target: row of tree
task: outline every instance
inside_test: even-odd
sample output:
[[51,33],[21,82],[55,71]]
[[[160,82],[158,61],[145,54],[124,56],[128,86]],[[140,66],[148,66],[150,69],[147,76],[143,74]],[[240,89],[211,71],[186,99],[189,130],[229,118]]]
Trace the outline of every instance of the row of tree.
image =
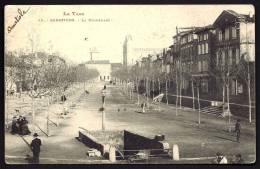
[[[198,65],[197,65],[195,60],[192,60],[191,64],[185,67],[183,64],[184,62],[181,57],[175,58],[173,62],[169,64],[170,71],[168,72],[166,69],[167,65],[165,60],[166,54],[161,57],[160,59],[159,55],[156,60],[152,61],[150,56],[142,59],[141,63],[137,62],[134,66],[127,68],[127,70],[124,68],[118,70],[112,73],[113,76],[125,81],[130,81],[134,83],[139,93],[146,93],[146,97],[153,97],[161,92],[165,93],[165,98],[168,105],[168,96],[169,89],[174,90],[173,92],[176,94],[176,115],[178,114],[178,109],[177,107],[182,108],[182,93],[184,88],[189,86],[186,82],[190,83],[191,87],[192,101],[193,105],[193,109],[195,109],[195,100],[197,100],[198,109],[200,113],[200,91],[203,86],[201,86],[201,82],[204,77],[198,76],[193,76],[196,74]],[[254,62],[248,62],[248,56],[245,52],[237,63],[231,63],[228,59],[224,63],[216,59],[222,59],[221,53],[218,58],[212,58],[209,65],[207,72],[211,79],[212,79],[216,82],[215,86],[222,86],[222,102],[228,106],[227,108],[230,112],[230,94],[231,80],[237,79],[241,82],[247,86],[247,93],[249,105],[249,122],[253,121],[252,120],[252,104],[251,91],[250,91],[253,86],[254,74]],[[214,92],[215,96],[216,95],[217,88]],[[164,67],[164,70],[161,68]],[[197,99],[195,98],[197,95]]]
[[[58,56],[54,55],[50,55],[46,53],[42,52],[36,52],[38,53],[23,54],[16,56],[12,53],[5,53],[5,86],[11,88],[15,85],[20,92],[25,91],[34,91],[34,94],[40,95],[49,93],[50,94],[54,92],[65,90],[70,84],[77,82],[84,82],[88,80],[92,79],[98,76],[99,74],[96,70],[92,69],[88,69],[84,64],[76,65],[71,65],[67,64],[65,60]],[[9,90],[7,87],[5,90]]]

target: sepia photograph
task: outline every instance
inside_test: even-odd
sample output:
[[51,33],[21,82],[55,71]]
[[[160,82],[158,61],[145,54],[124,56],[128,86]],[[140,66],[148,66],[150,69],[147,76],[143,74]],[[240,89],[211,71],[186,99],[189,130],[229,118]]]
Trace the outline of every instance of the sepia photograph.
[[147,5],[5,5],[4,10],[4,98],[5,105],[4,118],[4,159],[6,164],[174,164],[253,164],[256,160],[255,47],[255,7],[249,4],[175,5],[163,4]]

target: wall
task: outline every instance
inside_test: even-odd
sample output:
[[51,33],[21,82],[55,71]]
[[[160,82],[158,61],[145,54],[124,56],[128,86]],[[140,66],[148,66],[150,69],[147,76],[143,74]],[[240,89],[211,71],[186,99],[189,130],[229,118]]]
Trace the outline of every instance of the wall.
[[104,146],[102,144],[98,143],[96,139],[91,137],[91,136],[86,133],[79,131],[79,137],[82,143],[83,143],[87,146],[91,148],[94,148],[101,152],[101,154],[103,154]]
[[[159,141],[155,140],[152,138],[148,138],[125,130],[124,133],[124,150],[136,150],[153,149],[163,149],[163,145]],[[124,151],[124,155],[126,156],[133,155],[139,152],[137,151]],[[156,151],[151,151],[151,154],[162,154],[162,150]]]

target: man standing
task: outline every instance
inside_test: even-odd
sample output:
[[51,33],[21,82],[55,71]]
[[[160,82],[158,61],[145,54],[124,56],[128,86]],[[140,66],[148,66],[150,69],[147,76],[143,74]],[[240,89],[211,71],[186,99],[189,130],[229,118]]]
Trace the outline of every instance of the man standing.
[[38,134],[36,133],[35,132],[33,136],[34,138],[31,143],[31,145],[30,143],[31,149],[33,153],[33,163],[37,163],[38,165],[39,161],[39,157],[40,151],[41,141],[38,137]]
[[241,129],[240,120],[238,119],[235,125],[236,139],[239,144],[240,141],[240,133]]

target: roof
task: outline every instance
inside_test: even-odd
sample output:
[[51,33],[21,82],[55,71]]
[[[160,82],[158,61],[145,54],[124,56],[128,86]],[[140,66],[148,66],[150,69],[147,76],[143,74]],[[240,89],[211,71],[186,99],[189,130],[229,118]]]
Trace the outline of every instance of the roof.
[[122,65],[122,63],[111,63],[111,66],[114,67],[121,67]]
[[207,26],[199,28],[194,32],[197,33],[198,33],[209,30],[214,29],[213,25],[207,25]]
[[239,18],[241,17],[245,18],[245,15],[240,14],[232,10],[223,10]]
[[110,64],[110,61],[108,60],[93,60],[86,62],[86,64]]
[[232,10],[224,10],[217,18],[214,23],[213,25],[215,26],[219,23],[220,23],[223,18],[225,18],[226,20],[227,16],[228,16],[238,19],[242,21],[244,20],[248,20],[250,19],[249,15],[241,14],[238,13]]

